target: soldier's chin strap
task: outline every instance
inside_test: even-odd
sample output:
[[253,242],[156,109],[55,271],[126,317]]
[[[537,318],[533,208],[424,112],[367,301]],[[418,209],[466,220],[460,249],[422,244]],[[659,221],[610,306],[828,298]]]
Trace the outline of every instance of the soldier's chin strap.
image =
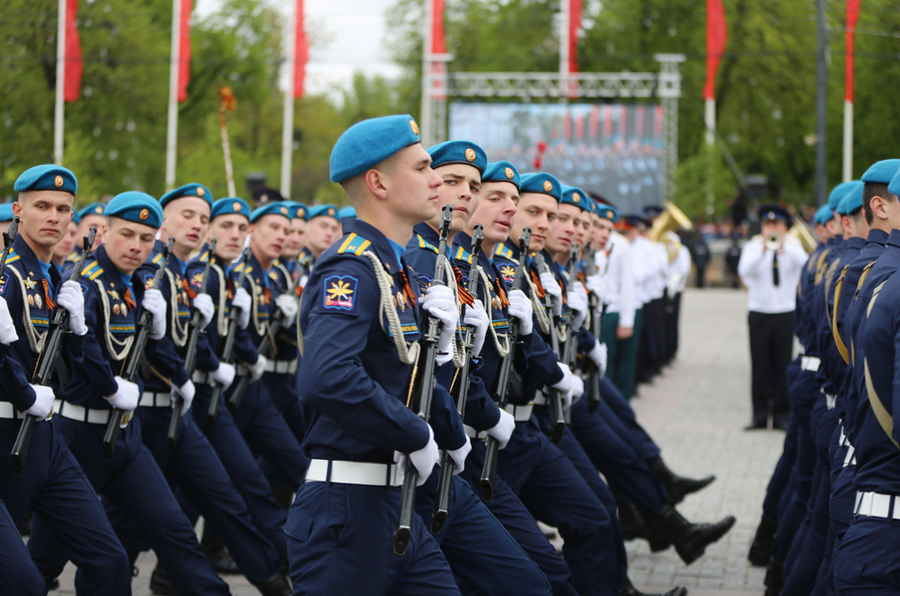
[[397,350],[398,356],[404,364],[411,365],[417,363],[419,352],[419,344],[416,340],[409,344],[405,341],[399,317],[393,302],[393,295],[390,288],[392,282],[384,269],[384,265],[372,251],[366,250],[361,254],[371,261],[381,294],[380,310],[387,317],[389,328],[388,332],[392,337]]

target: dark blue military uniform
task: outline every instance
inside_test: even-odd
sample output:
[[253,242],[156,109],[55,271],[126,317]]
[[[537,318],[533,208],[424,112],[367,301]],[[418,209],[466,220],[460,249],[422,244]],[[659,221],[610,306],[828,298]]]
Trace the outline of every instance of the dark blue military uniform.
[[46,592],[45,581],[41,574],[36,567],[31,555],[25,547],[17,527],[13,522],[4,504],[0,500],[0,591],[5,594],[15,594],[23,596],[43,596]]

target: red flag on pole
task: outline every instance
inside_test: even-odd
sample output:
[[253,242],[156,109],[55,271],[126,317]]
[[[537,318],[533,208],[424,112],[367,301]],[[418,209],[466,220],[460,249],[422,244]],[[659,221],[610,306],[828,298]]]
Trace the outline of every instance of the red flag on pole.
[[65,58],[64,93],[64,101],[73,102],[78,100],[80,96],[80,90],[83,71],[83,60],[79,34],[77,26],[77,13],[79,0],[67,0],[66,11]]
[[706,81],[703,93],[704,99],[715,99],[715,79],[718,68],[725,51],[727,43],[727,23],[722,0],[707,0],[707,66]]
[[444,0],[431,0],[433,4],[432,41],[432,47],[431,49],[433,54],[443,54],[447,53],[443,18],[444,16],[445,4]]
[[191,52],[190,29],[190,18],[192,10],[192,0],[181,0],[181,8],[179,54],[178,102],[183,102],[188,98],[187,89],[190,79],[191,74],[190,70]]
[[860,8],[860,0],[847,0],[846,11],[846,47],[845,70],[845,101],[854,102],[854,79],[855,29],[858,21]]
[[581,26],[582,18],[582,0],[567,0],[570,2],[569,19],[569,34],[568,38],[569,46],[568,61],[569,59],[568,69],[569,73],[579,73],[577,52],[578,44],[578,32]]
[[297,0],[296,5],[296,23],[294,57],[294,85],[293,94],[294,98],[301,98],[304,94],[304,90],[306,67],[309,56],[309,52],[308,39],[305,32],[304,13],[304,0]]

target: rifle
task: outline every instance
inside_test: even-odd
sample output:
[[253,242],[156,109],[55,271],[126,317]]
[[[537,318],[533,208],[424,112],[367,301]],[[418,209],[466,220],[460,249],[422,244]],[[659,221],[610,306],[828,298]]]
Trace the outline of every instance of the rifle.
[[[453,466],[449,453],[445,452],[442,456],[440,475],[437,487],[431,527],[432,533],[439,534],[449,514],[449,501]],[[471,363],[474,338],[474,328],[466,324],[463,334],[463,339],[465,354],[463,366],[457,372],[457,382],[455,386],[455,395],[460,418],[464,419],[466,403],[469,389],[469,371]],[[483,239],[483,229],[482,224],[476,224],[472,237],[471,251],[472,261],[472,267],[469,274],[468,292],[474,299],[477,295],[479,276],[476,272],[478,257]]]
[[[441,323],[422,309],[422,327],[426,330],[422,338],[418,361],[413,371],[413,386],[410,395],[412,399],[409,405],[421,419],[427,422],[429,418],[434,387],[436,364],[435,359]],[[401,495],[398,525],[393,537],[393,551],[400,556],[405,553],[411,539],[411,530],[418,473],[410,458],[406,457],[406,466]],[[452,216],[452,209],[450,205],[443,205],[440,227],[440,240],[433,284],[445,284],[444,269],[441,265],[441,259],[446,259],[446,250]]]
[[[577,344],[575,336],[576,329],[573,326],[573,310],[569,307],[567,319],[569,331],[563,348],[562,361],[570,367],[570,369],[574,367],[577,353]],[[578,282],[577,275],[577,266],[578,246],[573,244],[571,248],[570,257],[568,264],[568,275],[571,288]]]
[[5,270],[6,262],[12,244],[16,237],[19,220],[18,216],[15,216],[12,221],[7,231],[2,234],[4,246],[2,253],[0,253],[0,279]]
[[[224,340],[223,348],[221,354],[220,361],[231,364],[233,351],[237,329],[237,325],[236,321],[239,310],[232,305],[228,317],[228,330]],[[224,387],[219,383],[214,383],[213,392],[208,411],[207,420],[207,426],[209,430],[212,430],[217,420],[218,407]],[[247,273],[249,259],[251,252],[250,248],[246,247],[243,251],[239,261],[239,266],[243,266],[235,288],[242,288],[245,281]],[[224,291],[225,287],[219,290]]]
[[[136,325],[135,339],[127,359],[123,364],[120,375],[125,381],[136,382],[146,346],[149,339],[150,327],[153,315],[148,311],[142,310],[140,318]],[[104,436],[102,447],[103,454],[106,461],[112,460],[120,428],[128,424],[130,416],[126,419],[126,411],[114,408]],[[153,279],[149,289],[159,289],[165,270],[165,265],[159,267]],[[162,264],[166,263],[174,245],[174,238],[170,238],[162,251]]]
[[[589,393],[588,412],[592,415],[596,410],[601,400],[600,387],[600,371],[596,366],[592,366],[589,375]],[[592,292],[589,298],[589,303],[591,315],[591,321],[592,333],[598,341],[601,336],[601,320],[605,310],[605,306],[601,306],[600,296]],[[592,270],[592,274],[596,274],[597,270],[596,266],[595,255],[592,255],[589,260]],[[610,261],[609,258],[615,245],[611,245],[607,258],[604,274],[608,271]]]
[[[191,378],[196,367],[197,345],[200,333],[205,330],[201,327],[201,314],[197,308],[193,307],[189,324],[189,333],[183,366]],[[178,425],[181,415],[181,409],[184,399],[173,391],[173,407],[170,417],[165,445],[166,453],[174,452]],[[213,239],[209,243],[206,262],[197,295],[205,293],[214,256],[217,240]]]
[[[39,356],[33,381],[35,385],[49,385],[58,362],[65,334],[68,332],[69,312],[64,308],[58,307],[54,315],[47,333],[43,352]],[[24,418],[11,452],[11,460],[13,472],[17,476],[21,476],[33,433],[34,425],[39,419],[35,416],[27,414]],[[83,239],[83,252],[72,271],[69,280],[77,281],[80,276],[96,234],[96,228],[92,226],[87,235]]]
[[[496,384],[496,400],[499,408],[504,410],[509,400],[509,394],[511,382],[517,373],[514,369],[514,360],[518,344],[520,343],[518,322],[510,321],[509,338],[509,351],[500,364]],[[488,502],[492,501],[494,493],[494,479],[496,475],[499,447],[498,441],[490,435],[487,440],[485,455],[480,481],[480,485],[483,498]],[[521,289],[525,274],[525,263],[528,253],[530,243],[531,231],[530,227],[525,227],[519,242],[520,250],[520,257],[515,272],[511,290]]]
[[[562,406],[562,398],[559,390],[548,386],[548,399],[550,410],[551,429],[550,440],[557,445],[561,439],[565,426],[565,417]],[[559,317],[552,314],[552,298],[550,294],[545,292],[544,301],[544,307],[548,314],[552,316],[552,322],[549,335],[552,350],[559,358],[561,355],[557,330],[560,324]],[[534,258],[535,264],[539,271],[550,271],[541,254],[537,253]]]
[[[271,353],[274,348],[274,338],[279,332],[284,323],[280,310],[276,310],[276,314],[270,321],[266,335],[264,335],[258,347],[258,353],[262,356],[271,357]],[[227,405],[230,411],[234,412],[239,406],[249,385],[253,382],[249,370],[238,378],[235,384]]]

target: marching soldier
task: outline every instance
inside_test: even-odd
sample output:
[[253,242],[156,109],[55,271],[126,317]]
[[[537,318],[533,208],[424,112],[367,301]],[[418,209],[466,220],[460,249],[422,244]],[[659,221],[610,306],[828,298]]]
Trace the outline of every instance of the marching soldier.
[[54,248],[53,253],[53,261],[61,273],[62,277],[68,277],[74,267],[80,256],[80,250],[76,249],[79,237],[78,234],[80,220],[77,212],[73,212],[73,216],[68,225],[66,233],[60,241]]
[[341,228],[337,209],[333,204],[312,205],[308,211],[308,220],[306,226],[305,245],[298,258],[301,264],[310,269],[325,250],[333,244],[341,235]]
[[[90,228],[93,227],[100,230],[106,219],[105,212],[105,203],[93,203],[77,211],[79,221],[78,236],[80,238],[86,236]],[[92,246],[90,252],[95,251],[102,243],[102,238],[98,238]],[[80,252],[81,247],[76,246],[76,250]]]

